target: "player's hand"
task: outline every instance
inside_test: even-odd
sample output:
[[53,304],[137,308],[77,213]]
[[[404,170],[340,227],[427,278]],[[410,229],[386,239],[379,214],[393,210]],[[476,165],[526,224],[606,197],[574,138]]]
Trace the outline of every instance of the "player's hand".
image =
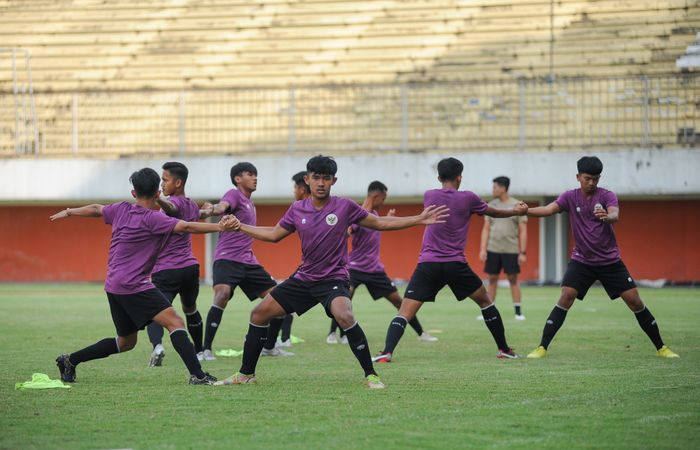
[[225,215],[219,222],[219,226],[222,231],[240,231],[240,220],[233,215]]
[[517,216],[523,216],[527,214],[528,210],[528,205],[524,202],[520,201],[515,205],[513,209]]
[[387,214],[388,217],[394,217],[396,214],[396,210],[392,208],[392,209],[389,210]]
[[213,204],[207,201],[208,202],[204,202],[200,208],[201,211],[204,211],[207,216],[209,216],[213,215],[214,208]]
[[445,205],[435,206],[437,205],[430,205],[421,212],[420,217],[421,218],[420,223],[427,225],[432,224],[440,223],[444,223],[449,215],[449,208]]
[[601,207],[599,208],[595,208],[594,211],[594,215],[600,220],[605,223],[608,223],[608,211]]
[[524,264],[527,260],[527,258],[525,254],[521,253],[518,256],[518,261],[520,265]]
[[50,220],[53,221],[69,217],[69,213],[68,212],[69,208],[67,208],[63,210],[50,216]]
[[480,250],[479,255],[479,257],[480,261],[485,262],[487,258],[487,254],[486,250]]

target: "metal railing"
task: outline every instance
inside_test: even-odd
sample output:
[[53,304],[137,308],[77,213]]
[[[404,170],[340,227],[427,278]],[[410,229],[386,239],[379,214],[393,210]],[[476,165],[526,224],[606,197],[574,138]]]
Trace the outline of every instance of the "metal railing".
[[[112,156],[116,155],[237,153],[250,152],[307,152],[342,153],[388,151],[397,152],[562,149],[669,148],[700,145],[700,74],[668,74],[664,75],[597,78],[526,79],[505,81],[319,86],[279,88],[203,90],[175,92],[154,91],[50,93],[35,93],[39,145],[24,146],[44,155]],[[0,155],[13,156],[17,154],[13,131],[15,118],[11,111],[12,93],[0,93]]]

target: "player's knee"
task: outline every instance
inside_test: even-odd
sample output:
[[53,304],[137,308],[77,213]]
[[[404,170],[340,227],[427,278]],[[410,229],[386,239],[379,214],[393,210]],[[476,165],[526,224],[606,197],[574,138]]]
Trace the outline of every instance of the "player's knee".
[[120,353],[126,352],[132,350],[135,346],[137,342],[136,336],[130,336],[126,337],[117,337],[117,343]]
[[354,316],[351,310],[344,310],[334,314],[336,322],[337,321],[341,328],[346,329],[351,327],[355,322]]
[[251,311],[250,318],[250,322],[256,325],[264,325],[268,324],[272,316],[265,308],[261,308],[259,304]]

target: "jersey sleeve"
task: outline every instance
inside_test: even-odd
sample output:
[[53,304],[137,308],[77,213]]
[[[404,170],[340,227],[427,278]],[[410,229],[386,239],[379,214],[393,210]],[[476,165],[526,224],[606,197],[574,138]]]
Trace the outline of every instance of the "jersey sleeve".
[[619,207],[619,203],[616,195],[611,191],[607,191],[603,197],[602,199],[603,201],[603,205],[606,209],[610,207],[611,206],[615,207]]
[[296,228],[294,221],[295,214],[294,213],[294,204],[292,204],[285,213],[278,223],[278,225],[290,232],[295,232]]
[[470,208],[471,212],[480,215],[484,215],[488,208],[488,204],[484,201],[476,194],[470,192],[469,194]]
[[232,212],[238,207],[239,199],[234,189],[232,189],[227,192],[224,195],[220,200],[220,202],[226,202],[229,204],[229,208],[226,212]]
[[173,218],[160,213],[154,211],[147,219],[146,223],[149,229],[153,234],[160,235],[167,234],[171,232],[179,221],[179,219]]
[[370,213],[364,209],[359,205],[353,201],[348,199],[344,199],[347,203],[347,210],[348,214],[347,216],[349,224],[356,224],[361,221],[365,219]]
[[569,200],[570,196],[569,191],[566,191],[559,195],[559,196],[555,201],[556,203],[559,207],[561,211],[569,211]]
[[168,201],[174,205],[178,210],[176,215],[169,217],[174,217],[182,219],[187,220],[184,216],[185,212],[185,205],[184,198],[179,196],[172,196],[168,198]]
[[120,205],[124,202],[120,203],[116,203],[107,205],[103,207],[102,213],[104,222],[109,225],[113,224],[113,222],[119,210]]

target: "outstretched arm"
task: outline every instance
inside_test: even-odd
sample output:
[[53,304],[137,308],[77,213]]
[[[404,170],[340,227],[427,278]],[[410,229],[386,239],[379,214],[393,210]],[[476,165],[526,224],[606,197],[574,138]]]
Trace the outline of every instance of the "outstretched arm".
[[528,212],[528,207],[526,203],[521,201],[511,209],[497,209],[490,206],[489,205],[487,209],[484,214],[491,217],[500,218],[526,215]]
[[278,242],[292,233],[292,232],[284,228],[278,224],[273,227],[261,227],[238,223],[239,231],[249,236],[262,241],[271,242]]
[[237,231],[238,224],[233,215],[226,215],[217,223],[195,222],[178,221],[178,222],[172,231],[179,233],[186,233],[201,234],[219,232],[230,232]]
[[166,215],[173,217],[177,215],[179,210],[177,206],[168,200],[162,197],[157,197],[156,201]]
[[230,205],[227,201],[222,201],[216,204],[212,204],[208,202],[205,202],[200,210],[200,218],[206,218],[212,216],[218,216],[223,214],[229,209]]
[[369,228],[381,231],[397,230],[419,225],[428,225],[438,223],[443,223],[448,216],[448,207],[443,205],[441,206],[430,205],[422,211],[419,215],[406,217],[386,216],[380,217],[370,214],[358,223],[360,225]]
[[537,217],[546,217],[562,212],[559,206],[556,202],[552,202],[545,206],[530,208],[527,212],[528,216]]
[[61,211],[50,216],[50,220],[54,221],[58,219],[66,218],[71,216],[86,217],[94,217],[92,218],[102,217],[102,212],[105,205],[97,204],[92,204],[77,208],[67,208]]

